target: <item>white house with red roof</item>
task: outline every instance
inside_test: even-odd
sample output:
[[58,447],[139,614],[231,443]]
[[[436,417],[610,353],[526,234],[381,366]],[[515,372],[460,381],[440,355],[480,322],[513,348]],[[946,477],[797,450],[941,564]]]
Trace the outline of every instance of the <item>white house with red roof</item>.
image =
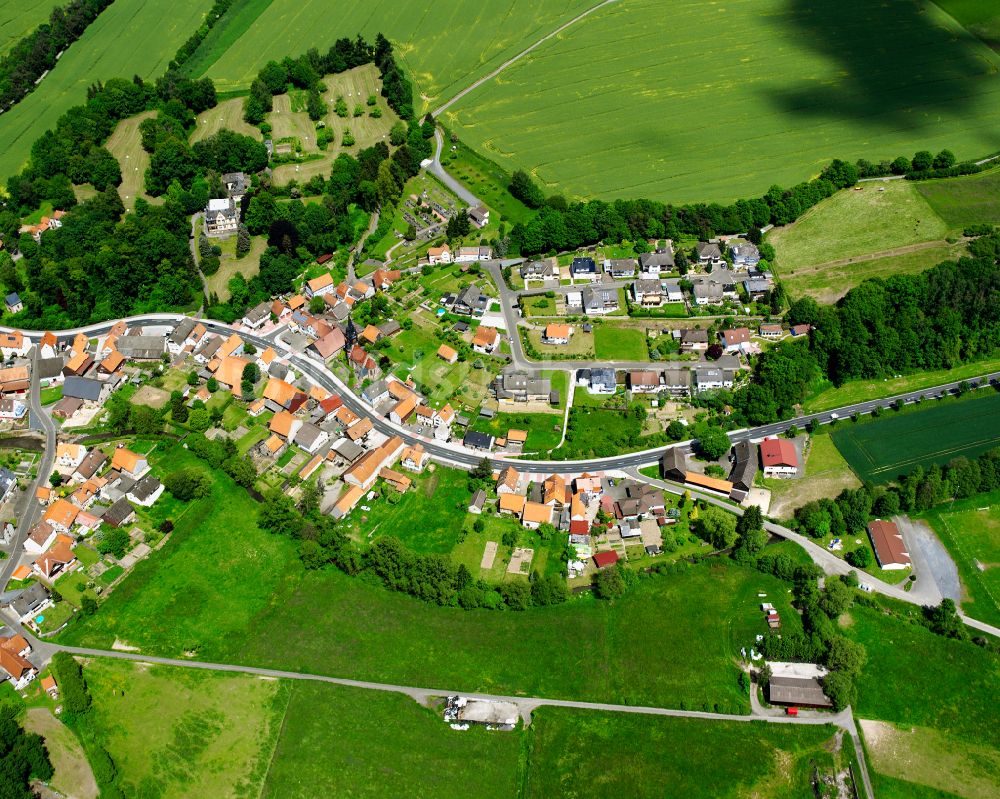
[[797,476],[799,471],[799,459],[795,445],[787,439],[767,438],[760,443],[760,451],[763,468],[764,476],[781,478]]

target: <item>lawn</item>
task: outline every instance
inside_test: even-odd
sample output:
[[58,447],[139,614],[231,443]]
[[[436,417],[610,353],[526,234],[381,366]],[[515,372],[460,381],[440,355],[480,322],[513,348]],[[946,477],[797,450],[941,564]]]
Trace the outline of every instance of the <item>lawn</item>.
[[973,457],[1000,444],[1000,393],[991,392],[960,401],[953,400],[895,415],[890,412],[882,417],[858,424],[845,424],[831,433],[834,442],[855,473],[863,480],[881,483],[889,482],[919,465],[944,464],[958,456]]
[[[279,165],[273,170],[276,184],[283,184],[295,179],[304,182],[317,174],[328,175],[334,160],[342,151],[355,155],[362,149],[387,139],[391,128],[399,118],[381,95],[381,81],[377,68],[370,64],[338,74],[325,76],[322,81],[328,89],[322,96],[329,109],[323,123],[334,132],[334,140],[322,151],[318,148],[316,128],[296,96],[286,94],[274,96],[274,111],[266,117],[273,127],[273,137],[276,142],[283,138],[290,137],[300,140],[303,154],[319,154],[320,158],[299,164],[294,163]],[[341,118],[335,114],[333,108],[338,97],[343,97],[348,106],[349,117]],[[371,94],[377,98],[376,105],[381,110],[381,118],[370,117],[366,100]],[[346,147],[342,142],[345,132],[351,132],[356,144]],[[356,105],[361,105],[365,112],[360,116],[352,116]]]
[[[537,413],[499,413],[492,419],[477,419],[472,426],[473,430],[490,433],[496,437],[505,437],[510,429],[526,430],[528,435],[523,452],[544,452],[553,448],[559,443],[562,434],[563,420],[562,413],[555,414]],[[565,391],[560,396],[565,399]]]
[[313,683],[297,683],[292,687],[278,742],[260,796],[269,799],[311,799],[318,796],[369,797],[403,796],[465,799],[474,785],[474,794],[485,798],[516,797],[521,733],[500,733],[477,729],[461,732],[452,731],[436,711],[422,707],[404,695]]
[[190,137],[193,143],[211,136],[225,128],[258,140],[262,138],[259,129],[244,121],[243,112],[245,98],[238,97],[219,102],[215,107],[199,114],[196,120],[196,126]]
[[996,358],[968,363],[948,370],[927,371],[895,378],[879,380],[859,380],[851,381],[839,387],[835,387],[828,383],[818,386],[816,391],[802,405],[804,413],[816,413],[858,403],[864,401],[889,397],[930,388],[945,383],[975,378],[1000,369],[1000,358]]
[[62,386],[60,385],[40,389],[40,401],[43,406],[47,406],[58,402],[62,397]]
[[[583,597],[568,604],[521,613],[470,611],[431,605],[332,570],[306,572],[299,563],[295,542],[259,531],[254,522],[258,507],[222,473],[213,473],[213,494],[172,513],[176,529],[161,551],[141,563],[102,604],[98,614],[75,624],[60,637],[67,643],[108,647],[116,640],[154,654],[179,656],[189,651],[205,661],[236,662],[414,685],[680,706],[746,710],[746,698],[739,691],[732,656],[766,626],[757,606],[757,592],[767,593],[792,621],[786,586],[776,579],[724,561],[691,566],[675,574],[644,579],[623,598],[611,604]],[[176,448],[158,453],[154,470],[190,465],[205,469],[191,454]],[[682,605],[687,609],[683,626],[662,608]],[[427,522],[415,516],[407,523],[420,531]]]
[[39,2],[35,0],[5,0],[2,7],[2,18],[0,18],[0,56],[4,55],[13,44],[32,32],[41,24],[48,21],[51,10],[60,4],[56,2]]
[[600,324],[594,327],[594,343],[597,359],[603,361],[643,361],[648,359],[648,355],[645,332],[639,328],[626,328],[612,325]]
[[531,329],[519,328],[519,335],[527,338],[542,360],[549,356],[577,359],[595,358],[594,349],[595,333],[583,333],[578,325],[573,325],[574,330],[567,344],[547,344],[542,341],[544,329]]
[[54,127],[57,120],[70,107],[84,103],[88,86],[112,77],[130,79],[134,74],[146,79],[161,75],[178,48],[199,25],[210,4],[207,0],[179,0],[170,4],[170,14],[164,15],[162,5],[148,0],[118,0],[100,14],[78,41],[71,45],[36,90],[0,118],[0,140],[5,144],[0,151],[0,177],[5,178],[19,170],[29,156],[32,144],[46,130]]
[[978,496],[930,511],[926,519],[956,562],[963,587],[962,609],[971,616],[994,625],[1000,625],[1000,493]]
[[824,432],[811,436],[809,449],[804,465],[805,475],[797,479],[768,479],[763,482],[771,492],[771,501],[769,513],[772,517],[787,519],[791,517],[794,510],[810,501],[837,496],[843,489],[859,487],[860,482],[834,444],[831,436]]
[[554,297],[548,297],[543,294],[534,296],[527,296],[523,298],[522,305],[524,310],[525,316],[529,317],[538,316],[556,316],[556,301]]
[[828,748],[834,733],[832,726],[800,727],[761,723],[719,722],[607,713],[582,713],[566,709],[544,707],[535,712],[528,736],[528,761],[530,765],[523,797],[582,796],[613,799],[624,796],[640,798],[665,797],[767,797],[771,799],[813,796],[810,782],[814,763],[822,768],[833,764]]
[[[393,536],[399,538],[414,552],[448,554],[458,539],[471,496],[467,488],[468,479],[465,473],[438,465],[433,471],[420,475],[410,475],[414,482],[410,489],[402,495],[395,505],[382,498],[362,502],[372,509],[364,512],[359,506],[349,516],[345,528],[358,542],[367,543],[381,536]],[[421,524],[413,524],[419,519]]]
[[[208,288],[210,293],[217,294],[221,303],[226,301],[230,298],[229,282],[237,273],[241,273],[248,281],[260,271],[260,257],[267,247],[267,237],[259,236],[251,237],[251,250],[241,258],[236,258],[236,237],[232,236],[226,239],[212,239],[210,243],[219,245],[223,251],[220,261],[219,269],[213,274],[207,277]],[[199,236],[204,234],[199,230]]]
[[203,73],[214,79],[220,90],[245,89],[268,60],[297,55],[314,46],[325,52],[339,36],[352,38],[359,32],[371,40],[381,31],[393,41],[396,54],[414,84],[417,112],[451,96],[534,41],[591,5],[591,0],[556,0],[542,5],[521,0],[490,0],[478,3],[452,1],[431,6],[416,0],[376,4],[356,0],[340,3],[336,14],[330,15],[328,4],[318,0],[275,0],[269,4],[256,0],[226,25],[213,30],[194,56]]
[[86,723],[111,756],[119,773],[118,784],[125,796],[197,796],[234,797],[258,795],[269,766],[292,690],[289,684],[245,675],[220,673],[91,658],[85,666],[85,677],[94,701]]
[[510,180],[507,172],[495,162],[490,160],[460,141],[453,143],[449,141],[442,155],[442,163],[450,174],[473,192],[475,196],[496,212],[500,218],[510,223],[527,222],[535,213],[506,190]]
[[975,224],[1000,224],[1000,169],[965,177],[916,183],[917,190],[942,219],[952,228],[960,229]]
[[[822,2],[771,0],[737,0],[724,6],[696,2],[673,6],[667,14],[660,0],[611,3],[544,44],[499,76],[470,93],[445,113],[445,120],[464,140],[510,172],[519,167],[532,171],[547,193],[562,191],[572,197],[647,197],[678,202],[723,201],[763,194],[773,184],[788,186],[815,175],[830,158],[881,160],[920,149],[952,149],[960,158],[981,157],[996,149],[995,131],[1000,113],[1000,84],[993,80],[1000,57],[934,6],[913,0]],[[884,31],[893,30],[892,48],[885,46]],[[706,47],[706,37],[726,45]]]
[[136,199],[141,196],[148,201],[159,202],[149,197],[145,192],[145,173],[150,163],[150,155],[142,148],[139,126],[144,120],[156,116],[156,111],[149,111],[120,121],[106,143],[106,147],[119,162],[122,178],[118,191],[126,208],[130,210],[134,209]]

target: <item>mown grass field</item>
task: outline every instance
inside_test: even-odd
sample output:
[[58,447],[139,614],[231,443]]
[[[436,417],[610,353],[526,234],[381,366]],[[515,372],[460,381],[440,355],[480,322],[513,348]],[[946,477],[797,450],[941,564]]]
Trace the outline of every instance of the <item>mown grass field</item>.
[[660,0],[638,0],[608,5],[542,46],[496,79],[466,96],[444,116],[464,140],[509,170],[529,168],[549,192],[560,190],[574,196],[645,196],[680,201],[727,200],[764,193],[772,184],[791,185],[816,173],[829,158],[890,158],[919,149],[952,148],[960,158],[985,155],[997,148],[1000,86],[992,77],[1000,64],[1000,57],[933,5],[904,0],[875,4],[859,0],[812,2],[805,0],[737,0],[721,6],[709,3],[672,4],[668,12]]
[[215,107],[198,115],[195,128],[190,137],[191,143],[210,137],[220,130],[225,128],[258,140],[262,138],[259,129],[246,123],[243,118],[243,110],[245,99],[241,97],[220,101]]
[[956,178],[916,183],[917,190],[947,225],[956,229],[960,229],[973,224],[1000,224],[1000,170],[991,170],[980,174]]
[[594,329],[594,347],[597,359],[613,361],[639,361],[647,359],[646,334],[641,328],[628,328],[610,325],[596,325]]
[[528,736],[528,773],[523,795],[527,797],[582,796],[597,798],[682,796],[687,797],[742,797],[765,796],[771,799],[811,796],[812,764],[832,765],[831,753],[825,749],[834,733],[832,727],[792,727],[761,723],[722,722],[638,716],[608,713],[581,713],[558,708],[542,708],[535,712]]
[[145,192],[145,173],[150,163],[150,155],[142,148],[139,126],[145,119],[155,116],[157,112],[151,111],[120,121],[106,143],[106,147],[118,160],[122,176],[122,182],[118,189],[119,194],[126,208],[130,210],[134,209],[136,198],[141,196],[148,201],[156,203],[162,200],[149,197]]
[[416,91],[428,107],[435,101],[447,99],[478,77],[593,4],[590,0],[558,0],[540,5],[522,0],[491,0],[475,3],[459,0],[430,6],[416,0],[365,2],[353,0],[339,4],[336,14],[329,14],[329,5],[321,0],[275,0],[269,3],[255,2],[224,28],[212,32],[194,58],[201,59],[202,73],[214,79],[221,90],[245,89],[266,61],[304,52],[312,46],[325,51],[339,37],[351,38],[360,33],[371,39],[381,31],[393,41],[399,57],[414,80]]
[[180,44],[190,36],[211,4],[208,0],[178,0],[170,4],[169,13],[164,13],[163,4],[152,0],[120,0],[104,10],[79,40],[69,47],[56,66],[36,89],[13,109],[0,117],[0,177],[4,178],[18,171],[29,156],[31,145],[45,130],[53,127],[60,116],[71,107],[85,102],[87,86],[114,77],[129,79],[136,74],[144,78],[154,78],[162,74]]
[[[170,510],[177,526],[162,550],[145,561],[104,601],[98,613],[60,636],[67,643],[110,647],[116,640],[154,654],[184,655],[217,662],[235,662],[404,684],[441,686],[445,688],[715,709],[747,710],[747,700],[738,687],[732,656],[765,629],[756,594],[767,593],[794,627],[797,618],[788,605],[787,586],[774,578],[726,562],[706,563],[666,576],[646,579],[614,604],[583,597],[565,605],[519,613],[462,610],[431,605],[332,570],[304,572],[293,541],[259,531],[254,522],[258,507],[223,475],[215,473],[210,497]],[[172,449],[161,454],[174,468],[197,463],[190,454]],[[684,605],[684,624],[662,609]]]
[[820,203],[791,225],[772,230],[767,237],[776,250],[775,267],[792,296],[810,295],[822,302],[833,302],[866,278],[922,271],[964,251],[962,245],[950,245],[944,240],[950,229],[917,189],[917,184],[909,181],[859,184],[861,190],[845,190]]
[[33,31],[43,22],[47,22],[52,9],[62,3],[44,0],[40,3],[36,0],[5,0],[0,7],[0,57],[6,54],[9,49],[19,40]]
[[[328,90],[322,95],[328,109],[323,121],[328,128],[334,132],[334,138],[322,152],[317,145],[316,123],[311,121],[305,109],[305,96],[302,92],[275,96],[274,111],[266,116],[273,127],[272,137],[276,143],[283,138],[291,137],[300,140],[303,154],[313,154],[321,157],[299,164],[284,164],[274,168],[274,179],[279,185],[294,179],[303,182],[318,174],[327,176],[336,157],[342,152],[357,154],[359,150],[381,141],[388,141],[389,131],[399,118],[388,106],[381,94],[381,81],[375,65],[366,65],[343,73],[325,76],[323,81]],[[333,109],[338,97],[343,97],[348,107],[348,118],[338,117]],[[377,96],[376,106],[381,112],[381,118],[372,117],[366,102],[370,95]],[[344,146],[343,138],[349,131],[355,140],[355,145]],[[364,112],[359,116],[352,115],[359,104]]]
[[889,412],[881,418],[854,425],[846,424],[831,433],[835,444],[856,474],[863,480],[878,483],[889,482],[921,465],[944,464],[959,456],[973,457],[1000,444],[1000,393],[990,392],[964,401],[949,401],[896,415]]
[[220,259],[220,267],[214,274],[207,277],[208,292],[217,294],[221,302],[225,302],[230,298],[229,281],[239,272],[248,280],[259,273],[260,267],[260,257],[267,247],[266,237],[258,236],[251,238],[251,250],[241,258],[236,257],[236,239],[234,235],[228,239],[215,239],[211,242],[222,247],[223,253]]
[[963,586],[962,608],[969,615],[995,625],[1000,625],[1000,493],[979,496],[938,508],[928,513],[926,518],[955,561]]

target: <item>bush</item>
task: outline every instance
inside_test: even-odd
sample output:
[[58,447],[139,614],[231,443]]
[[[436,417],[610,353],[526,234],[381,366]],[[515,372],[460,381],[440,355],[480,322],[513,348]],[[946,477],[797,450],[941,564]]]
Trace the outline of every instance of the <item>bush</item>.
[[211,479],[196,468],[183,468],[170,473],[164,479],[164,486],[177,500],[186,501],[207,496],[211,489]]

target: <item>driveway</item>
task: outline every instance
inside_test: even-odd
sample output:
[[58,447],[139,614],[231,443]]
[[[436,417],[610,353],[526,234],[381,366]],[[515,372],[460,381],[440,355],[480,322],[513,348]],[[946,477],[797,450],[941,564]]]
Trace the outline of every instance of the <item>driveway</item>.
[[917,577],[910,594],[919,598],[922,604],[938,605],[943,597],[951,598],[958,604],[961,598],[961,585],[956,565],[944,546],[926,522],[912,520],[905,516],[898,516],[893,518],[901,532],[913,565],[913,572]]

